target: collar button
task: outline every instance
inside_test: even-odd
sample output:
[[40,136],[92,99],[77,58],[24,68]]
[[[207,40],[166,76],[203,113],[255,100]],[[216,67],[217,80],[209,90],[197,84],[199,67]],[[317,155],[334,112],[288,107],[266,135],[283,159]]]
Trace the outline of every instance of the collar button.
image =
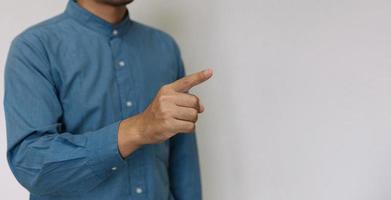
[[112,33],[114,36],[117,36],[119,32],[117,31],[119,30],[113,30]]

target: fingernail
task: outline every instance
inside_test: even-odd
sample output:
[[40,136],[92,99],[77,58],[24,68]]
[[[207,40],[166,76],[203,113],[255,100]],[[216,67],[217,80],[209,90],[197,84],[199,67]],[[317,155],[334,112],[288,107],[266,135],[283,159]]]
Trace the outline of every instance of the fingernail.
[[212,69],[208,69],[203,71],[204,75],[208,75],[212,74]]

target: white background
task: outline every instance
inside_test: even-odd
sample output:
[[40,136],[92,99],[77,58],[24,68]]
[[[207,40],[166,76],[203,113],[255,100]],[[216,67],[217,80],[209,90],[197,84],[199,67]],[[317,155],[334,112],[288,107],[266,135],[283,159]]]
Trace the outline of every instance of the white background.
[[[215,71],[215,78],[193,91],[201,97],[208,110],[201,117],[198,128],[204,195],[207,200],[391,200],[391,4],[389,0],[211,0],[137,0],[129,6],[132,18],[164,30],[174,36],[181,47],[188,74],[211,66]],[[63,11],[67,1],[37,0],[27,1],[2,1],[0,8],[0,57],[1,75],[11,39],[25,28],[40,21]],[[27,199],[28,194],[14,179],[5,160],[6,140],[3,113],[1,117],[0,188],[1,199]]]

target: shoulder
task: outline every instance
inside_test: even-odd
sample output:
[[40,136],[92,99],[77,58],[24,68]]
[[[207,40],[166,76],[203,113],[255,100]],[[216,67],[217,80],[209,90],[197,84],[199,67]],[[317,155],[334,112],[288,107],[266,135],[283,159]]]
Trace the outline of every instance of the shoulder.
[[173,36],[166,32],[155,27],[151,26],[135,21],[133,21],[133,25],[137,32],[148,40],[171,46],[173,48],[178,49],[178,45],[176,40],[175,40]]
[[8,54],[7,59],[6,68],[8,72],[12,69],[14,70],[18,69],[19,70],[28,69],[22,66],[28,66],[29,69],[33,69],[49,77],[49,73],[50,68],[49,61],[47,53],[47,46],[51,41],[56,40],[56,35],[63,30],[58,28],[59,24],[63,23],[65,19],[62,14],[36,24],[27,28],[19,34],[12,40]]
[[28,27],[16,36],[13,40],[11,45],[13,46],[17,46],[21,44],[27,44],[31,46],[34,46],[39,47],[44,42],[58,35],[57,33],[61,31],[61,24],[62,24],[68,19],[63,15],[65,14],[61,14],[43,21]]

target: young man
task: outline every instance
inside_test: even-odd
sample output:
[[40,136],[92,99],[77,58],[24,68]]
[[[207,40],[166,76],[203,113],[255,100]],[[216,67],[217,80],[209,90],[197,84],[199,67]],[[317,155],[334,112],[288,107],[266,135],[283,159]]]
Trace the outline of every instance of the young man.
[[210,78],[213,74],[210,69],[184,77],[185,73],[179,50],[174,40],[168,35],[160,31],[130,20],[126,6],[131,0],[70,0],[64,13],[30,28],[15,38],[11,46],[5,70],[5,88],[4,105],[6,117],[8,144],[8,161],[13,173],[21,184],[30,191],[30,199],[35,200],[126,200],[201,200],[201,189],[199,167],[195,135],[193,134],[198,114],[204,110],[197,97],[187,91]]

